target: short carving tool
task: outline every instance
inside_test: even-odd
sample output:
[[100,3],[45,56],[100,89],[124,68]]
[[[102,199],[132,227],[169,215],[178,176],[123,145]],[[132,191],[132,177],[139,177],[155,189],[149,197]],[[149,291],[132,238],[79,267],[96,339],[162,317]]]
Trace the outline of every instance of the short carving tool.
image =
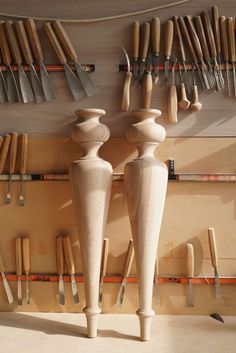
[[34,20],[32,19],[28,19],[24,22],[25,26],[25,27],[29,40],[33,54],[35,62],[39,64],[40,72],[40,76],[44,94],[46,101],[50,101],[56,98],[52,82],[46,69],[44,63],[44,58],[42,49],[41,45]]
[[220,32],[219,23],[219,15],[218,8],[217,6],[213,6],[212,11],[212,25],[215,42],[216,46],[217,58],[219,66],[219,77],[222,89],[224,89],[224,78],[222,73],[221,64],[221,51],[222,53],[221,42]]
[[168,97],[168,118],[171,123],[177,123],[178,121],[177,113],[178,109],[178,105],[177,92],[175,80],[175,70],[177,63],[177,59],[175,56],[171,71],[172,73],[172,83],[169,88]]
[[23,258],[23,265],[24,271],[26,278],[26,294],[27,304],[30,304],[30,239],[25,237],[26,238],[22,238],[22,242]]
[[30,71],[31,81],[35,98],[37,103],[41,103],[45,101],[44,93],[43,90],[40,79],[39,78],[33,65],[33,58],[30,46],[26,32],[22,21],[19,21],[15,23],[15,27],[16,33],[20,47],[24,60],[24,61],[28,66],[29,64]]
[[140,63],[138,81],[139,81],[139,85],[141,85],[143,77],[145,70],[145,64],[148,52],[150,37],[150,24],[148,23],[144,23],[141,28],[141,39],[140,44],[139,63]]
[[18,135],[15,131],[11,136],[11,142],[9,152],[9,179],[8,188],[5,200],[6,205],[11,203],[11,194],[12,176],[15,171],[16,160],[17,150],[17,143]]
[[73,255],[72,248],[69,236],[65,236],[67,237],[63,237],[63,246],[65,259],[68,270],[71,277],[71,281],[72,293],[74,301],[75,304],[79,303],[79,299],[77,287],[75,279],[75,269]]
[[208,237],[210,252],[212,266],[214,269],[215,284],[216,298],[219,299],[220,295],[220,289],[218,271],[218,256],[217,251],[216,240],[215,235],[214,228],[209,228],[208,231]]
[[106,276],[108,259],[109,249],[109,240],[108,238],[104,238],[103,243],[102,259],[101,264],[100,278],[99,291],[99,305],[102,305],[103,289],[104,277]]
[[8,301],[10,304],[13,303],[14,300],[13,297],[10,287],[5,274],[5,269],[3,261],[2,255],[0,252],[0,270],[2,277],[3,284],[4,286]]
[[128,246],[127,255],[125,263],[125,266],[122,277],[123,277],[119,292],[117,298],[116,305],[117,307],[121,307],[124,299],[125,290],[127,279],[129,276],[133,261],[134,257],[134,250],[133,239],[131,239]]
[[23,183],[24,179],[24,175],[26,174],[28,154],[28,134],[24,133],[23,133],[20,138],[21,142],[20,157],[20,174],[21,178],[20,185],[20,193],[19,197],[18,202],[19,205],[24,206],[25,201]]
[[192,283],[192,279],[194,276],[194,249],[192,244],[190,243],[188,244],[187,245],[187,268],[188,286],[188,306],[193,307],[193,294]]
[[129,110],[130,102],[130,87],[132,75],[132,73],[130,69],[130,62],[128,54],[124,48],[123,46],[122,48],[124,52],[127,63],[127,68],[124,85],[123,90],[122,103],[121,107],[122,111],[127,111]]
[[23,62],[21,53],[16,36],[13,26],[11,21],[8,21],[4,23],[6,34],[10,48],[12,54],[13,60],[14,63],[18,66],[19,80],[22,98],[24,103],[28,103],[36,101],[35,100],[35,98],[29,82],[25,72],[22,66],[22,62]]
[[78,78],[73,72],[69,65],[67,63],[67,59],[63,50],[56,36],[50,23],[45,23],[44,26],[45,31],[50,42],[55,52],[57,57],[60,62],[64,67],[65,73],[69,87],[73,96],[75,100],[78,100],[85,96],[84,90],[81,83]]
[[178,68],[180,80],[180,86],[178,102],[178,106],[180,110],[187,110],[189,108],[190,104],[190,102],[187,97],[185,85],[182,77],[181,66],[179,62],[178,64]]
[[0,103],[4,103],[8,101],[7,92],[7,87],[6,83],[2,70],[1,66],[2,64],[2,58],[0,54]]
[[173,36],[174,32],[173,21],[169,20],[165,23],[164,32],[164,81],[167,85],[169,69],[169,62],[171,54],[173,41]]
[[22,305],[22,278],[21,280],[22,272],[22,239],[23,238],[20,237],[16,238],[16,265],[17,283],[17,291],[18,305]]
[[11,137],[10,135],[6,135],[3,139],[2,146],[1,144],[0,157],[0,174],[2,174],[4,169],[8,153],[11,139]]
[[159,63],[160,43],[160,21],[159,17],[156,17],[152,19],[151,24],[151,35],[152,53],[152,57],[154,68],[154,74],[155,80],[154,78],[154,82],[156,85],[159,79],[158,68]]
[[63,278],[64,268],[64,264],[63,245],[63,241],[61,236],[57,236],[59,237],[56,237],[56,250],[57,266],[59,277],[59,304],[61,305],[65,305],[65,299],[64,282]]
[[202,108],[202,104],[199,100],[198,91],[198,89],[195,78],[195,74],[194,65],[192,65],[192,76],[193,80],[192,93],[192,97],[190,105],[190,109],[195,112],[200,111]]
[[4,26],[4,22],[0,22],[0,45],[3,62],[7,67],[6,76],[7,96],[8,101],[9,103],[13,103],[20,102],[20,96],[15,78],[11,67],[12,59],[10,51],[8,44]]
[[151,69],[152,71],[152,58],[150,50],[147,57],[146,68],[146,72],[143,77],[142,84],[142,108],[146,109],[150,109],[152,94],[152,89],[153,87]]
[[226,25],[228,37],[229,54],[229,58],[232,65],[233,73],[234,94],[235,97],[236,95],[236,81],[235,64],[236,60],[235,43],[235,35],[234,22],[234,18],[232,17],[230,17],[226,19]]
[[221,16],[219,19],[220,32],[222,47],[223,58],[226,66],[226,74],[227,88],[228,94],[230,97],[231,93],[230,83],[229,72],[229,55],[228,40],[226,27],[226,23],[225,16]]
[[140,34],[140,24],[138,21],[134,21],[132,25],[131,38],[131,49],[132,63],[133,67],[132,70],[133,76],[133,80],[136,82],[138,78],[138,70],[139,56],[139,52]]
[[78,56],[67,34],[60,21],[56,21],[52,23],[53,28],[60,43],[64,51],[68,57],[68,58],[74,62],[78,77],[84,90],[85,94],[89,97],[96,95],[99,91],[98,88],[94,82],[89,75],[81,65],[78,60]]

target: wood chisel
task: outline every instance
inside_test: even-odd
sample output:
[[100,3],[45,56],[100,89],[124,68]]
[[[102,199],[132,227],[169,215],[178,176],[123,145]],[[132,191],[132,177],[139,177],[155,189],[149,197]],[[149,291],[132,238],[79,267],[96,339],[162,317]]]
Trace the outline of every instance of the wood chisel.
[[20,138],[21,142],[20,159],[20,174],[21,178],[20,185],[20,193],[19,197],[18,202],[19,205],[24,206],[25,203],[24,192],[23,184],[24,176],[26,173],[27,164],[28,150],[28,134],[24,133],[23,133]]
[[11,194],[12,176],[15,171],[16,160],[17,150],[17,142],[18,134],[15,132],[11,134],[11,142],[9,152],[9,179],[8,188],[5,200],[6,205],[11,203]]
[[5,269],[2,256],[0,252],[0,272],[2,276],[2,279],[5,290],[7,297],[8,301],[10,304],[13,303],[14,300],[13,297],[10,287],[5,274]]
[[130,86],[132,77],[132,73],[130,69],[130,62],[128,54],[124,48],[123,46],[122,48],[123,50],[126,58],[127,64],[127,68],[125,80],[123,90],[122,103],[121,107],[122,111],[127,111],[129,110],[130,102]]
[[145,109],[150,109],[151,104],[152,92],[153,85],[152,80],[152,76],[151,72],[152,68],[152,58],[150,50],[147,57],[146,66],[146,72],[143,76],[142,85],[142,108]]
[[60,21],[56,21],[52,23],[52,26],[61,45],[64,51],[69,58],[71,60],[74,62],[77,74],[85,93],[88,97],[90,97],[96,95],[99,91],[98,87],[96,85],[84,68],[81,65],[78,60],[78,56],[67,34]]
[[221,64],[221,51],[222,53],[221,46],[221,41],[219,25],[219,15],[218,8],[217,6],[213,6],[212,11],[212,24],[213,32],[215,40],[217,56],[217,58],[219,66],[219,76],[222,89],[224,89],[224,78],[222,73]]
[[177,123],[178,121],[177,113],[178,109],[178,105],[177,92],[175,81],[175,70],[177,63],[177,58],[174,58],[174,62],[173,62],[171,71],[172,73],[172,83],[169,87],[168,98],[168,104],[167,108],[168,112],[168,118],[171,123]]
[[17,283],[17,291],[18,305],[22,305],[22,282],[21,278],[22,274],[22,241],[21,237],[17,237],[19,238],[16,238],[16,265]]
[[7,88],[6,82],[3,74],[1,64],[2,66],[2,58],[0,54],[0,103],[6,103],[8,101]]
[[139,56],[139,52],[140,34],[140,24],[138,21],[134,21],[132,25],[131,40],[131,49],[132,63],[133,67],[132,70],[133,76],[133,80],[136,82],[138,78],[138,70]]
[[35,23],[33,19],[27,19],[24,23],[25,27],[29,40],[33,54],[35,62],[39,64],[40,72],[40,76],[44,94],[46,101],[50,101],[55,99],[56,98],[52,82],[46,69],[43,60],[44,60],[42,48],[40,42]]
[[128,246],[127,255],[125,263],[125,266],[122,277],[123,277],[119,292],[117,298],[116,305],[117,307],[121,307],[124,299],[125,288],[126,286],[127,278],[129,275],[132,265],[134,257],[134,250],[133,239],[131,239]]
[[27,304],[30,304],[30,285],[29,287],[30,281],[30,239],[28,238],[23,238],[22,241],[23,259],[23,263],[24,271],[26,278],[26,294]]
[[230,97],[231,93],[230,83],[229,72],[229,55],[228,40],[226,27],[226,23],[225,16],[221,16],[219,19],[220,32],[222,47],[223,58],[226,66],[226,74],[227,88],[228,94]]
[[145,64],[148,52],[149,43],[150,39],[150,24],[148,23],[144,23],[141,28],[141,35],[140,46],[139,63],[140,65],[139,70],[139,74],[138,79],[139,85],[141,85],[143,77],[145,70]]
[[10,135],[6,135],[5,137],[4,135],[3,141],[1,146],[0,155],[0,174],[2,174],[4,169],[8,153],[11,139],[11,137]]
[[180,80],[180,87],[178,101],[178,106],[180,110],[187,110],[189,108],[190,104],[190,102],[187,97],[185,86],[184,82],[182,78],[181,67],[180,63],[178,63],[178,68]]
[[71,283],[72,293],[75,305],[79,303],[79,298],[78,293],[77,286],[74,275],[75,275],[75,269],[73,255],[72,248],[69,236],[65,236],[67,237],[63,237],[63,246],[65,259],[68,270],[71,277]]
[[100,307],[102,305],[103,289],[104,277],[106,276],[108,259],[109,249],[109,240],[108,238],[104,238],[103,243],[102,259],[101,264],[100,278],[99,291],[99,303]]
[[18,67],[19,80],[22,98],[24,103],[28,103],[36,101],[35,100],[35,98],[29,82],[25,72],[22,66],[22,62],[23,62],[20,49],[18,43],[14,29],[11,21],[4,22],[4,26],[7,38],[10,48],[13,59],[13,61]]
[[188,306],[193,307],[193,294],[192,283],[192,279],[194,276],[194,249],[192,244],[190,243],[188,244],[187,245],[187,268],[188,286]]
[[167,84],[169,69],[169,62],[171,54],[173,41],[173,34],[174,32],[173,21],[169,20],[165,23],[164,32],[164,82]]
[[229,58],[232,65],[233,73],[233,78],[234,92],[234,96],[236,96],[236,82],[235,63],[236,59],[235,46],[235,37],[234,22],[234,18],[232,17],[230,17],[226,19],[226,25],[228,37],[229,54]]
[[214,228],[209,228],[208,231],[208,237],[210,253],[212,266],[214,269],[215,284],[216,298],[219,299],[220,295],[220,289],[218,271],[218,258],[216,242]]
[[159,61],[160,47],[160,21],[159,17],[156,17],[152,19],[151,24],[151,34],[152,54],[152,60],[154,67],[154,74],[155,80],[154,78],[154,82],[156,85],[159,79],[158,70]]
[[202,108],[202,104],[199,100],[198,91],[198,89],[195,78],[195,74],[194,65],[192,65],[192,75],[193,81],[192,92],[192,96],[190,105],[190,109],[195,112],[200,111]]
[[63,278],[64,270],[64,264],[63,245],[63,241],[61,236],[57,236],[59,237],[56,237],[56,250],[57,266],[59,277],[59,304],[61,305],[65,305],[65,299],[64,282]]

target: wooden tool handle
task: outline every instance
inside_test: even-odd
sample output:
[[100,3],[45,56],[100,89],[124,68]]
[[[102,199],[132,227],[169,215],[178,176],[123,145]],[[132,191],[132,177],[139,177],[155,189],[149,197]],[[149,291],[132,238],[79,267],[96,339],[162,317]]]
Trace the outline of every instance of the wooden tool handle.
[[56,36],[50,23],[45,23],[44,26],[45,31],[50,42],[61,64],[66,64],[67,62],[67,60],[64,52]]
[[6,135],[3,140],[2,146],[0,152],[0,174],[2,174],[4,169],[5,164],[7,157],[9,149],[11,137],[10,135]]
[[180,110],[184,110],[188,109],[189,105],[190,105],[190,101],[188,100],[186,92],[185,85],[184,83],[180,83],[180,88],[179,95],[178,106]]
[[105,277],[107,269],[108,256],[109,252],[109,240],[108,238],[104,238],[103,243],[102,259],[101,264],[101,278]]
[[174,26],[175,35],[177,38],[179,53],[180,58],[180,62],[185,62],[186,60],[184,45],[182,36],[179,25],[177,16],[173,16],[173,20]]
[[218,269],[218,259],[216,243],[214,228],[209,228],[208,231],[208,237],[210,252],[211,259],[212,265],[217,271]]
[[63,246],[63,241],[61,236],[57,236],[59,237],[56,237],[56,251],[57,265],[58,273],[59,275],[63,275],[64,271],[64,263]]
[[65,236],[67,237],[63,237],[63,246],[65,259],[66,263],[69,273],[70,274],[75,274],[75,269],[73,255],[72,248],[69,236]]
[[204,29],[201,18],[200,16],[196,16],[193,20],[194,20],[194,22],[196,30],[199,40],[200,41],[203,53],[204,60],[209,61],[210,61],[210,54],[208,48],[207,42],[205,34]]
[[16,274],[19,276],[23,275],[22,274],[22,241],[21,237],[17,237],[19,238],[16,238]]
[[4,26],[4,22],[0,22],[0,46],[3,59],[4,64],[6,65],[10,65],[12,61],[10,50],[9,48],[7,39]]
[[142,86],[142,108],[145,109],[150,109],[152,94],[153,83],[152,82],[152,78],[151,74],[146,74],[143,79]]
[[179,20],[178,21],[183,38],[184,41],[188,47],[190,56],[192,61],[192,62],[196,63],[197,61],[197,59],[195,51],[191,40],[185,23],[183,18],[181,17],[177,19]]
[[217,53],[216,52],[216,47],[213,32],[209,16],[207,12],[205,10],[202,14],[202,18],[205,31],[207,41],[209,50],[210,52],[211,58],[216,58]]
[[138,60],[139,54],[140,36],[140,24],[138,21],[134,21],[132,25],[131,42],[131,48],[132,54],[131,52],[132,57],[134,60]]
[[198,92],[198,88],[197,85],[193,85],[192,92],[192,100],[190,105],[190,109],[195,112],[198,111],[200,111],[202,108],[202,104],[203,103],[199,102]]
[[145,60],[147,56],[148,49],[150,38],[150,24],[148,23],[144,23],[141,29],[141,44],[140,53],[140,57],[142,61],[146,61]]
[[21,50],[24,60],[24,62],[28,65],[34,64],[33,63],[33,58],[30,46],[27,35],[25,30],[24,25],[22,21],[19,21],[15,23],[15,27],[16,33]]
[[169,20],[165,23],[164,30],[164,54],[165,58],[169,58],[171,54],[172,47],[173,41],[173,34],[174,32],[173,21]]
[[2,255],[0,252],[0,272],[5,272],[5,269]]
[[191,39],[192,40],[195,51],[196,54],[198,59],[202,59],[203,58],[203,54],[200,42],[194,27],[192,21],[189,16],[185,16],[184,19]]
[[123,275],[124,277],[128,277],[129,276],[132,265],[133,260],[134,256],[134,250],[133,239],[131,239],[129,243],[125,265]]
[[10,48],[14,63],[17,64],[22,64],[22,58],[20,50],[14,29],[11,21],[6,21],[4,24],[6,34],[7,38]]
[[187,277],[192,278],[194,277],[194,250],[193,245],[189,243],[188,245],[187,243]]
[[25,24],[25,28],[28,36],[31,47],[35,61],[38,63],[44,60],[42,49],[39,38],[37,30],[35,23],[33,19],[28,19],[23,23]]
[[25,274],[28,275],[30,270],[30,239],[28,238],[23,238],[22,241],[23,258],[23,262],[24,270]]
[[26,174],[27,163],[28,151],[28,135],[27,133],[23,133],[21,136],[21,144],[20,167],[20,174],[22,175]]
[[213,6],[212,11],[212,25],[215,41],[217,54],[221,54],[221,41],[220,37],[219,20],[219,15],[218,8],[217,6]]
[[178,121],[177,113],[178,109],[178,103],[177,94],[177,90],[175,85],[171,85],[169,88],[168,97],[168,118],[171,123],[177,123]]
[[15,170],[16,161],[17,149],[17,142],[18,134],[15,132],[11,134],[11,142],[9,152],[10,156],[9,161],[9,174],[13,174]]
[[160,51],[160,21],[159,17],[156,17],[152,19],[151,24],[151,34],[152,52],[156,55],[158,55]]
[[64,51],[69,58],[70,60],[74,61],[78,59],[77,53],[76,52],[71,42],[71,41],[66,32],[60,21],[56,21],[51,24],[61,45]]
[[235,62],[236,60],[235,47],[235,43],[234,18],[232,17],[230,17],[226,19],[226,23],[228,39],[229,55],[229,57],[231,62]]
[[219,19],[220,35],[221,36],[222,50],[224,61],[227,62],[229,61],[229,53],[228,42],[226,26],[225,16],[221,16]]
[[129,110],[130,102],[130,89],[132,74],[132,72],[126,72],[126,74],[124,86],[123,90],[122,105],[121,107],[122,111],[127,111]]

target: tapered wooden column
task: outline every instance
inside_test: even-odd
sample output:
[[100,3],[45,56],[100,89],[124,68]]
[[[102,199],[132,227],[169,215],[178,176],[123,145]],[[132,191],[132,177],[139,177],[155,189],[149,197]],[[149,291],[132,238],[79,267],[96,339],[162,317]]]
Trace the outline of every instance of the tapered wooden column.
[[112,166],[98,156],[98,151],[102,144],[107,141],[110,135],[109,129],[103,124],[99,122],[99,118],[105,114],[105,110],[93,109],[76,110],[76,113],[83,121],[75,126],[71,133],[72,139],[80,145],[84,152],[83,156],[78,160],[73,162],[70,169],[70,177],[72,186],[73,200],[73,204],[79,237],[80,243],[85,281],[85,288],[86,306],[84,310],[87,319],[88,337],[97,337],[97,321],[98,315],[101,311],[98,304],[100,269],[104,231],[107,217],[111,189],[112,177]]
[[128,131],[127,136],[128,141],[135,144],[138,150],[138,157],[132,161],[126,164],[124,172],[124,184],[128,207],[129,215],[133,237],[137,272],[138,281],[139,301],[140,308],[137,312],[140,322],[140,334],[141,340],[148,340],[150,337],[151,319],[154,314],[152,307],[152,296],[154,272],[158,241],[165,200],[168,177],[168,171],[166,165],[155,158],[154,153],[157,145],[164,140],[166,134],[164,128],[154,121],[162,114],[159,110],[149,109],[139,109],[131,113],[136,121]]

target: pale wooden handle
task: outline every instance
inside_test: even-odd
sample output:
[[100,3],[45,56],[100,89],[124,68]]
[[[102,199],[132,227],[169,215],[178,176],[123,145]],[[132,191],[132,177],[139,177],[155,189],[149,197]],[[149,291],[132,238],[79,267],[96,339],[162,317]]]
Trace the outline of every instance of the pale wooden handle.
[[189,107],[190,103],[190,102],[187,97],[185,86],[185,84],[183,83],[181,83],[180,86],[179,98],[178,105],[179,109],[184,110],[185,110]]
[[104,238],[103,243],[102,262],[101,260],[101,278],[105,277],[107,269],[108,258],[109,250],[109,240],[108,238]]
[[27,36],[24,26],[22,21],[17,21],[15,25],[16,33],[21,50],[24,60],[24,62],[28,65],[34,64],[33,63],[33,58],[31,50]]
[[132,72],[126,72],[126,76],[123,90],[122,105],[121,107],[122,111],[128,111],[130,104],[130,87],[132,75]]
[[5,272],[5,269],[3,261],[2,255],[0,252],[0,272]]
[[154,54],[159,54],[160,50],[160,21],[159,17],[156,17],[152,19],[151,24],[151,34],[152,50]]
[[65,259],[66,263],[69,273],[70,274],[75,274],[75,269],[73,255],[72,248],[69,236],[63,238],[63,246]]
[[177,16],[173,16],[173,20],[174,26],[175,34],[177,38],[178,43],[178,47],[179,51],[180,59],[181,62],[185,62],[186,60],[184,45],[182,36],[179,25]]
[[20,50],[16,36],[13,26],[11,21],[8,21],[4,23],[5,30],[8,41],[10,47],[13,60],[15,64],[22,64],[22,58]]
[[210,252],[212,265],[217,271],[218,269],[218,259],[216,243],[214,228],[209,228],[208,231],[208,237]]
[[67,62],[67,60],[64,52],[53,30],[50,23],[45,23],[44,26],[45,31],[50,42],[61,64],[66,64]]
[[219,20],[219,15],[218,8],[217,6],[213,6],[212,11],[212,24],[215,41],[216,46],[216,50],[219,55],[221,52],[221,42],[220,37]]
[[194,111],[200,111],[202,108],[202,103],[199,102],[198,92],[198,88],[197,85],[193,85],[192,94],[192,101],[190,107],[191,110]]
[[169,58],[171,54],[172,47],[173,41],[173,35],[174,31],[173,22],[174,21],[168,20],[165,25],[164,30],[164,56],[167,58]]
[[11,136],[10,135],[6,135],[4,138],[0,153],[0,174],[4,173],[3,172],[7,157],[9,149],[11,138]]
[[200,16],[196,16],[194,19],[194,22],[197,34],[199,38],[201,45],[203,53],[204,58],[206,61],[210,61],[210,54],[208,48],[208,46],[204,30],[201,18]]
[[189,243],[188,245],[187,243],[187,277],[193,278],[194,276],[194,250],[193,245]]
[[10,65],[12,61],[10,50],[9,48],[7,39],[4,26],[4,22],[1,22],[0,25],[0,46],[3,59],[4,64],[6,65]]
[[205,30],[205,32],[209,49],[211,57],[214,58],[216,58],[217,53],[216,52],[216,47],[213,32],[211,24],[208,13],[205,10],[202,14],[203,23]]
[[194,49],[195,47],[195,52],[199,60],[203,58],[203,54],[200,42],[194,27],[192,21],[189,16],[185,16],[184,19],[187,26],[188,32],[189,30],[190,37],[193,43]]
[[187,44],[189,51],[191,59],[195,64],[197,61],[197,59],[195,51],[191,40],[185,23],[183,18],[181,17],[177,19],[180,27],[184,42]]
[[171,85],[169,88],[168,97],[168,118],[171,123],[177,123],[178,121],[177,113],[178,109],[178,105],[177,94],[176,86],[175,85]]
[[221,37],[222,49],[224,61],[227,62],[229,61],[229,55],[228,40],[227,36],[226,25],[225,16],[221,16],[219,19],[220,33]]
[[17,142],[18,134],[15,132],[11,134],[11,141],[9,153],[10,153],[9,166],[9,174],[13,174],[15,170],[16,161],[17,149]]
[[23,262],[24,270],[25,274],[28,275],[30,270],[30,239],[28,238],[23,238],[22,241],[23,258]]
[[42,49],[39,38],[37,30],[35,23],[33,19],[27,19],[25,22],[25,27],[30,43],[33,54],[36,61],[38,63],[44,60],[43,55]]
[[60,21],[56,20],[58,21],[53,22],[52,25],[58,39],[64,51],[69,58],[70,60],[74,61],[78,59],[77,53],[76,52],[65,30]]
[[231,62],[235,62],[236,61],[235,48],[235,42],[234,25],[234,18],[232,17],[230,17],[226,19],[227,32],[228,36],[229,55],[229,57]]
[[64,271],[64,263],[63,248],[63,244],[62,237],[60,236],[58,237],[56,237],[56,253],[57,263],[58,273],[59,275],[63,275]]
[[22,175],[26,174],[27,163],[28,151],[28,135],[27,133],[23,133],[21,136],[21,147],[20,164],[20,174]]
[[134,256],[134,250],[133,239],[131,239],[129,243],[128,249],[127,251],[127,255],[126,259],[125,266],[123,274],[124,277],[128,277],[131,269]]
[[19,276],[23,275],[22,274],[22,241],[21,237],[17,237],[19,238],[16,238],[16,274]]
[[139,54],[140,35],[140,23],[138,21],[134,21],[132,25],[131,43],[131,47],[132,55],[133,59],[138,60]]
[[141,29],[141,42],[140,57],[142,61],[145,61],[147,55],[150,38],[150,24],[148,23],[144,23]]
[[151,104],[152,92],[153,83],[152,82],[152,78],[151,74],[147,74],[143,76],[145,77],[144,78],[142,84],[142,108],[147,109],[149,109]]

